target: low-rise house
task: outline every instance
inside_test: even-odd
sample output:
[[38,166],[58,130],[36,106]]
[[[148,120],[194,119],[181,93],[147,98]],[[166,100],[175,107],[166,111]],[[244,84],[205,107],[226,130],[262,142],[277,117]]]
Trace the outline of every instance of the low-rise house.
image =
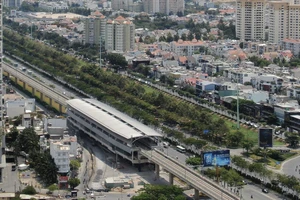
[[274,105],[274,113],[277,117],[279,121],[280,124],[283,124],[286,116],[287,111],[294,111],[299,108],[298,102],[287,102],[285,103],[278,103]]
[[77,148],[78,148],[77,144],[77,140],[76,136],[73,136],[65,135],[63,139],[61,140],[50,140],[50,153],[55,163],[58,168],[58,173],[66,175],[70,170],[70,159],[75,159],[77,156]]
[[283,81],[284,80],[280,77],[275,75],[270,74],[267,74],[263,75],[259,75],[251,78],[251,82],[253,87],[259,90],[270,91],[268,92],[276,93],[280,91],[282,87]]
[[15,100],[8,100],[5,102],[6,114],[8,117],[13,118],[21,115],[27,113],[31,113],[35,112],[35,99],[17,99]]
[[282,45],[281,45],[284,50],[289,50],[293,53],[292,54],[297,56],[300,55],[300,39],[285,39],[282,41]]
[[184,41],[180,39],[181,40],[171,42],[171,51],[180,56],[189,56],[193,55],[193,54],[201,49],[201,47],[205,46],[205,43],[202,41],[194,39],[191,41]]

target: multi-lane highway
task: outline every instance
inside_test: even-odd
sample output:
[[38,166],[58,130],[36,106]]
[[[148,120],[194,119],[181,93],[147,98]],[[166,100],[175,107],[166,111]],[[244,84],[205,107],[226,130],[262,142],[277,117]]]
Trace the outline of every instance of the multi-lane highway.
[[190,169],[186,166],[183,165],[174,159],[155,149],[153,150],[145,151],[147,150],[141,150],[142,155],[143,155],[153,162],[157,164],[165,169],[170,173],[174,175],[193,187],[194,188],[204,193],[208,196],[214,199],[232,200],[236,200],[240,199],[240,197],[230,192],[224,188],[223,188],[211,180]]

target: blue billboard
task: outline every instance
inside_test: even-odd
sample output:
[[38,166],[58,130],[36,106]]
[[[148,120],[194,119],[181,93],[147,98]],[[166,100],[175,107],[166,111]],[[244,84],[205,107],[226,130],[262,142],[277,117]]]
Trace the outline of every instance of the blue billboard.
[[271,147],[273,146],[273,129],[269,128],[260,128],[259,131],[259,147],[264,147],[262,148]]
[[230,150],[216,150],[218,151],[204,152],[203,153],[203,165],[204,167],[215,166],[225,166],[230,165]]

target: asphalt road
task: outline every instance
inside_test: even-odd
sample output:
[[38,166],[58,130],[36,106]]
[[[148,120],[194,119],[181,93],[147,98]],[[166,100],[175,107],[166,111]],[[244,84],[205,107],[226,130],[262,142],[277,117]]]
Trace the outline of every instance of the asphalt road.
[[[258,185],[250,184],[246,185],[245,185],[242,190],[242,196],[244,200],[251,200],[255,199],[256,200],[276,200],[281,199],[281,195],[271,191],[267,194],[263,193],[262,191],[262,187]],[[169,156],[173,157],[174,158],[178,157],[179,162],[184,163],[187,157],[188,159],[189,155],[178,152],[175,148],[171,146],[167,148],[163,148],[164,153],[165,153]],[[298,159],[296,159],[295,162],[298,162],[298,166],[300,162],[300,158]],[[251,199],[251,195],[253,195],[253,199],[252,199]],[[295,171],[295,168],[294,170],[291,171]]]
[[282,172],[287,175],[291,175],[297,177],[295,178],[300,178],[300,157],[296,157],[292,159],[291,159],[286,162],[283,163],[282,168]]
[[0,188],[6,192],[13,192],[20,191],[21,187],[18,175],[19,175],[18,170],[14,171],[11,170],[12,163],[7,163],[7,165],[3,170],[3,184],[0,185]]

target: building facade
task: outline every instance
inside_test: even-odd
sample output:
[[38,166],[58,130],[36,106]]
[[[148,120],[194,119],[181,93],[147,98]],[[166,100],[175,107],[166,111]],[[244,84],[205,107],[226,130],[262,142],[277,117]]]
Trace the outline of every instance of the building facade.
[[101,41],[107,51],[116,51],[123,52],[135,49],[134,48],[135,42],[135,25],[129,19],[119,16],[113,20],[109,19],[106,19],[104,15],[102,15],[99,11],[95,11],[92,15],[85,19],[85,26],[84,43],[89,44],[94,44],[99,45]]
[[107,51],[116,51],[123,52],[134,49],[135,41],[135,25],[128,19],[126,19],[121,16],[120,16],[113,20],[108,20],[106,26],[105,47]]
[[150,149],[158,144],[155,138],[162,136],[159,133],[125,114],[120,112],[113,108],[105,104],[94,99],[73,99],[67,101],[68,106],[67,111],[68,118],[67,118],[69,126],[80,131],[78,133],[85,134],[93,139],[96,145],[101,145],[109,151],[116,154],[116,162],[118,156],[120,156],[134,164],[146,163],[149,161],[139,153],[141,149]]
[[294,54],[292,55],[299,56],[300,54],[300,39],[285,39],[280,43],[282,44],[282,48],[285,50],[292,50],[290,51]]
[[290,2],[288,1],[270,1],[269,4],[269,42],[274,43],[280,43],[283,39],[288,38],[289,16],[289,8]]
[[100,44],[100,39],[102,36],[102,40],[105,36],[106,24],[106,19],[104,15],[103,15],[98,11],[97,11],[93,13],[85,19],[85,26],[84,31],[85,29],[84,39],[84,43],[87,44]]
[[77,140],[76,136],[72,136],[66,135],[60,140],[50,140],[50,153],[58,169],[58,173],[63,174],[67,174],[70,170],[70,159],[75,159],[77,156],[77,149],[78,147]]
[[180,39],[181,40],[171,42],[171,51],[175,53],[180,56],[190,56],[194,54],[194,52],[201,50],[199,49],[205,46],[205,43],[202,41],[194,39],[191,41],[184,41]]
[[20,7],[23,1],[24,0],[4,0],[3,2],[5,7],[16,8]]
[[250,1],[246,0],[237,0],[236,5],[236,37],[242,40],[263,40],[265,37],[265,23],[264,25],[265,14],[266,0],[254,0]]
[[3,51],[2,53],[3,47],[3,6],[2,2],[4,1],[0,1],[0,44],[0,95],[1,99],[0,104],[0,132],[1,130],[0,135],[1,139],[0,144],[0,183],[2,183],[4,174],[3,175],[3,170],[6,166],[5,147],[6,147],[5,142],[4,121],[3,123],[3,106],[2,101],[3,95],[5,88],[3,88],[3,78],[2,67]]

